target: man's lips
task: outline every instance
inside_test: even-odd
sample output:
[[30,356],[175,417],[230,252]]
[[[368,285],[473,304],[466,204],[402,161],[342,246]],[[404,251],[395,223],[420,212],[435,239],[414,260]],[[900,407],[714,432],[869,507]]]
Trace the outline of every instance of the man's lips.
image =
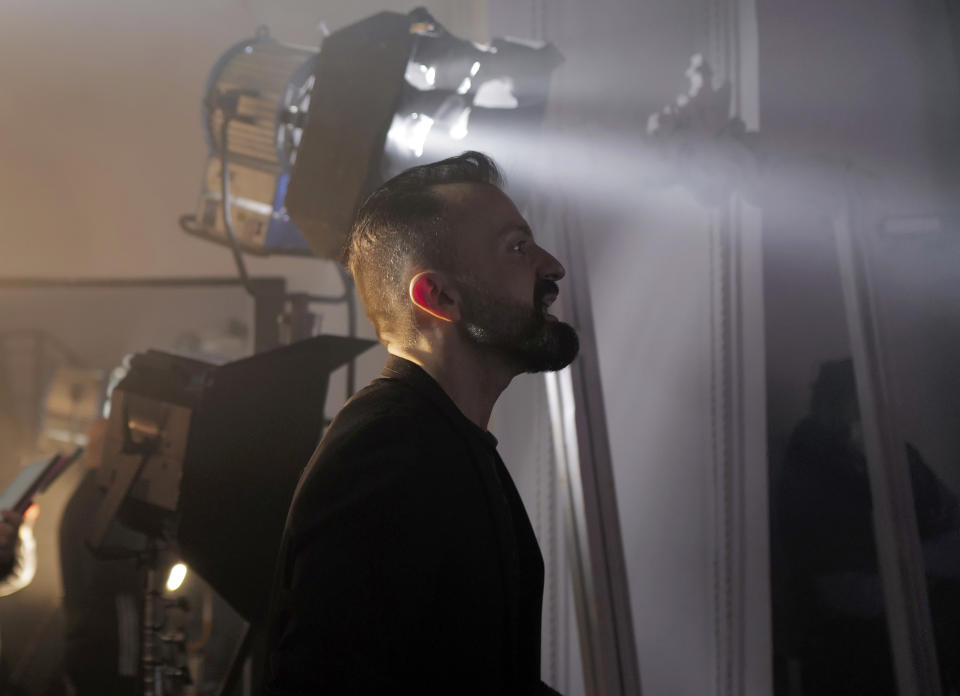
[[549,321],[557,321],[557,318],[553,315],[549,313],[549,308],[557,298],[557,294],[552,294],[543,298],[542,297],[538,305],[538,310],[543,318]]
[[553,281],[544,279],[537,284],[535,295],[536,305],[545,315],[550,306],[556,301],[559,293],[559,288]]

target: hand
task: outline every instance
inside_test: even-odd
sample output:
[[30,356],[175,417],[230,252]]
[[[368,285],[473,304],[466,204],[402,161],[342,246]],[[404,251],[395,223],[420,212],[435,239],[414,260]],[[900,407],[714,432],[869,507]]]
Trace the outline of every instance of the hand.
[[22,521],[22,517],[18,514],[10,510],[0,511],[0,567],[4,566],[8,566],[13,562],[15,550],[18,539],[20,525]]

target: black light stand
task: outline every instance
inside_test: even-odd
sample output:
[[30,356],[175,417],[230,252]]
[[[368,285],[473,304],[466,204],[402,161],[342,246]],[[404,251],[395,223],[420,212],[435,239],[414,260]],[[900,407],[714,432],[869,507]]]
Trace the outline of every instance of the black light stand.
[[190,672],[186,665],[186,635],[181,631],[164,632],[167,626],[167,611],[174,609],[187,611],[189,606],[185,598],[174,600],[163,599],[162,586],[158,581],[158,570],[161,541],[154,537],[148,537],[146,549],[140,554],[139,559],[145,570],[143,606],[143,622],[141,634],[141,664],[143,696],[175,696],[182,693],[184,688],[192,683]]
[[183,636],[164,634],[164,611],[179,605],[161,598],[156,561],[167,544],[241,615],[256,633],[265,617],[276,554],[295,485],[322,433],[323,411],[330,373],[374,344],[370,341],[330,336],[321,336],[220,366],[156,351],[135,355],[128,375],[114,390],[99,481],[106,494],[87,535],[87,544],[96,552],[111,554],[108,537],[116,521],[147,536],[145,547],[134,551],[146,570],[141,657],[144,696],[179,694],[189,677],[183,668]]

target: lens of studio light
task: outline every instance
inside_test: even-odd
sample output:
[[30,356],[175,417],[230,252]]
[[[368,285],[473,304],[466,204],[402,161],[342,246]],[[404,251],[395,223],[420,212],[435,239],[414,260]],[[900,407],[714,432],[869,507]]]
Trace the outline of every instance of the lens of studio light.
[[176,563],[171,568],[166,583],[166,589],[171,592],[178,590],[182,586],[187,574],[187,566],[182,563]]

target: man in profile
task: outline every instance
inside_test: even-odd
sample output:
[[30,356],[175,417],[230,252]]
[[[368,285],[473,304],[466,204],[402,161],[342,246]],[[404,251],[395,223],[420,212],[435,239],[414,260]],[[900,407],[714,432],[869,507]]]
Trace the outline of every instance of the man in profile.
[[367,314],[390,355],[381,377],[353,397],[335,418],[299,482],[286,524],[268,638],[267,694],[556,694],[540,680],[540,641],[544,563],[522,502],[486,427],[496,400],[517,373],[563,369],[577,356],[578,340],[575,330],[548,313],[565,268],[535,242],[529,226],[505,193],[495,163],[480,153],[470,153],[407,170],[380,187],[361,207],[348,243],[347,261]]

